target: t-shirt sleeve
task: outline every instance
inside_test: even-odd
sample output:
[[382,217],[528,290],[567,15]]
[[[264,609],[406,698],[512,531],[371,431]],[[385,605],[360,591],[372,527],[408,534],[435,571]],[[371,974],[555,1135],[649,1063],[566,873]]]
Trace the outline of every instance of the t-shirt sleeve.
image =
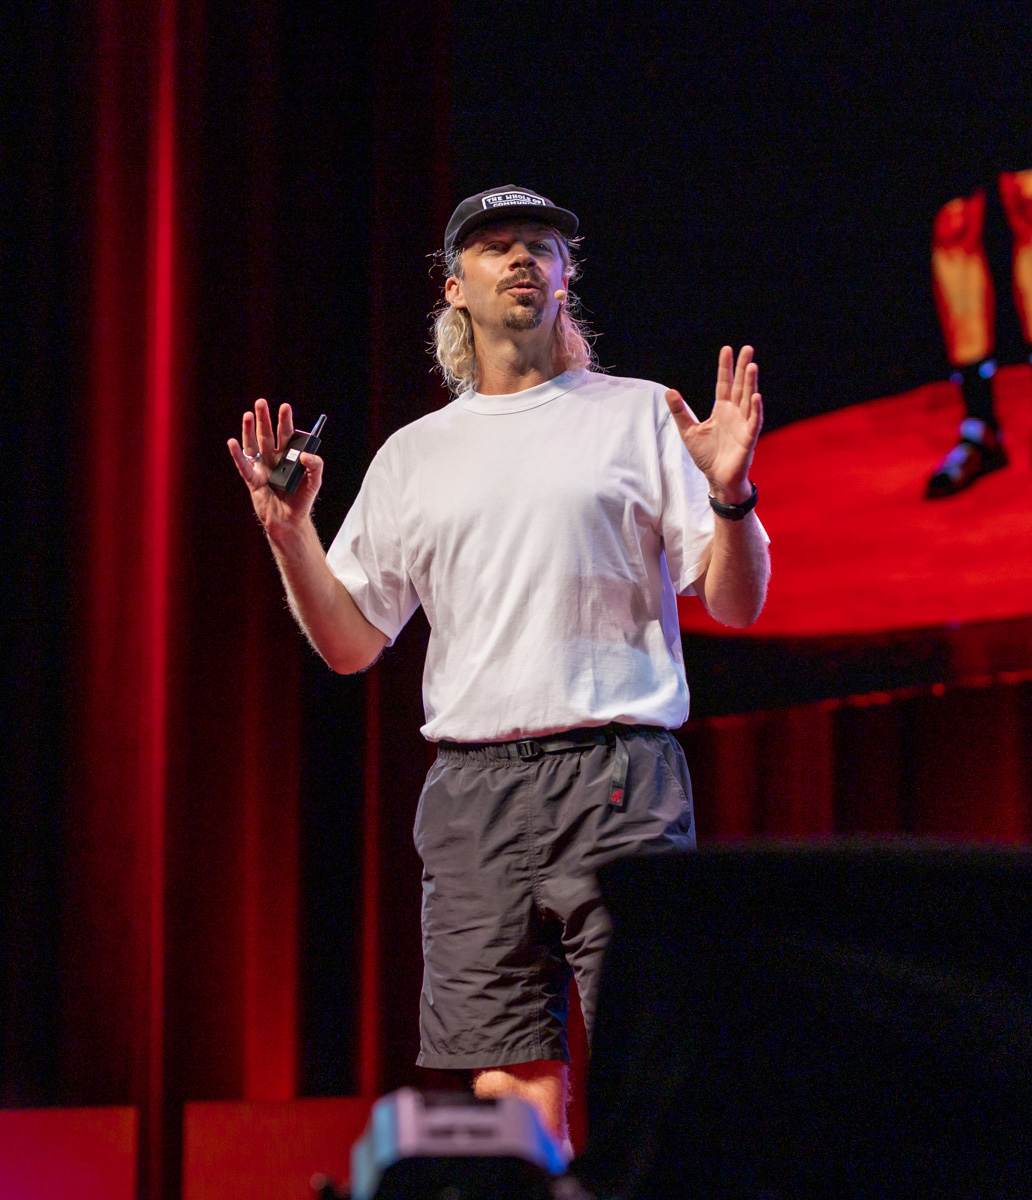
[[420,603],[407,569],[402,538],[396,515],[394,488],[381,452],[370,466],[357,497],[328,551],[327,562],[332,572],[344,585],[367,620],[387,636],[390,646]]
[[709,504],[707,481],[688,453],[670,414],[667,410],[658,429],[659,462],[663,493],[662,534],[668,570],[676,591],[681,594],[694,594],[693,584],[702,572],[708,546],[713,536],[715,515]]

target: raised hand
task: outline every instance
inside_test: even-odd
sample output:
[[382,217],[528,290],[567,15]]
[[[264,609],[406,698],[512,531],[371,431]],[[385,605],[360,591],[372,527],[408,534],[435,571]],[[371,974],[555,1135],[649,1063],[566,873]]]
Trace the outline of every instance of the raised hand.
[[321,483],[323,464],[321,457],[306,453],[301,456],[305,474],[296,492],[292,496],[268,486],[268,480],[294,431],[291,407],[287,404],[280,405],[276,432],[273,431],[270,409],[266,399],[257,399],[254,412],[246,412],[243,417],[241,442],[232,437],[227,444],[239,473],[248,486],[255,511],[265,528],[293,523],[309,515]]
[[752,360],[752,346],[742,346],[732,378],[733,351],[729,345],[720,350],[714,408],[709,418],[701,423],[690,411],[680,393],[673,389],[666,391],[665,398],[686,449],[709,482],[711,494],[721,503],[741,504],[752,495],[748,475],[762,424],[762,398],[757,391],[758,367]]

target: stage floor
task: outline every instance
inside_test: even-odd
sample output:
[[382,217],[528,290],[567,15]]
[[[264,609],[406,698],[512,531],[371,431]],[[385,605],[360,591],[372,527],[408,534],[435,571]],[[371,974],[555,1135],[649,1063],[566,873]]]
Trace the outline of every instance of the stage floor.
[[[930,384],[910,392],[853,406],[775,430],[761,438],[753,475],[760,494],[759,513],[771,537],[773,573],[767,606],[747,635],[762,638],[858,635],[1014,620],[1032,614],[1032,367],[1002,367],[996,378],[996,404],[1011,464],[953,498],[929,502],[922,497],[927,477],[954,441],[963,412],[958,389],[948,383]],[[696,599],[681,602],[682,629],[689,633],[729,633],[712,623]]]

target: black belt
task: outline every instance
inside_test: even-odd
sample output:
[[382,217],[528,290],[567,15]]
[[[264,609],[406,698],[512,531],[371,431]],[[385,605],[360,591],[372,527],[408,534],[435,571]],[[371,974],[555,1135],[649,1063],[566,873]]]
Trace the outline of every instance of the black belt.
[[625,725],[611,723],[605,726],[573,729],[564,732],[561,736],[542,738],[527,738],[504,742],[466,743],[443,741],[438,744],[443,749],[461,751],[484,751],[492,757],[528,761],[534,761],[546,755],[579,750],[591,745],[610,745],[614,750],[613,771],[610,782],[608,805],[617,810],[624,810],[628,797],[627,778],[629,763],[629,754],[623,739],[628,735],[640,732],[660,732],[659,727],[644,725]]

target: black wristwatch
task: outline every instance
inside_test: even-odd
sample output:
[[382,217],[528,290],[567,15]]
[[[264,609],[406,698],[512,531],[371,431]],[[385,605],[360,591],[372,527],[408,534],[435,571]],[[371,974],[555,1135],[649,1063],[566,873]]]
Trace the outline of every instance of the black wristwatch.
[[722,518],[733,521],[743,520],[755,507],[757,502],[757,487],[751,480],[752,493],[746,501],[740,504],[724,504],[716,500],[711,493],[709,497],[709,503],[715,513]]

